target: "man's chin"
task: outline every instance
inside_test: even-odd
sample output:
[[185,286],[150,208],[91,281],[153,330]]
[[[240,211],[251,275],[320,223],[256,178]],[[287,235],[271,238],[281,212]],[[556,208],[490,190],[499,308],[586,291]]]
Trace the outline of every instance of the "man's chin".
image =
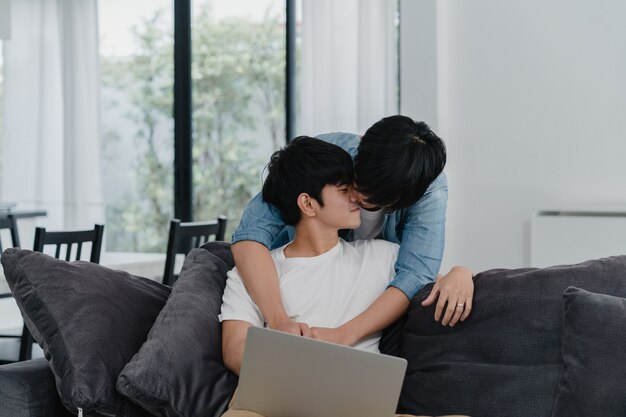
[[360,218],[358,222],[355,222],[346,228],[350,229],[357,229],[361,224]]
[[357,229],[361,224],[360,213],[359,216],[354,216],[352,215],[346,218],[345,218],[341,220],[345,220],[340,223],[344,223],[340,226],[340,230],[346,230]]

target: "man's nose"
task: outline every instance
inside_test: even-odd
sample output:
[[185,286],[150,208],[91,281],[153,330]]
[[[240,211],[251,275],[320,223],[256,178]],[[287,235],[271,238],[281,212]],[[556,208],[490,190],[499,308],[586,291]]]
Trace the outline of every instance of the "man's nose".
[[360,197],[360,193],[353,187],[351,187],[350,189],[349,198],[350,196],[350,201],[354,203],[358,202]]

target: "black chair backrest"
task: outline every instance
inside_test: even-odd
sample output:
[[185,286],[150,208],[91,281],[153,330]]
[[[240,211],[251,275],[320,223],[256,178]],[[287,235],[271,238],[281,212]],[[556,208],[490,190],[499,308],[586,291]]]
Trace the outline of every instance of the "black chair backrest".
[[[12,242],[12,247],[20,248],[19,237],[17,227],[17,223],[15,218],[12,214],[8,214],[0,218],[0,229],[9,229],[10,231]],[[3,250],[2,243],[0,238],[0,254]]]
[[170,223],[170,229],[167,250],[163,283],[172,286],[178,276],[174,274],[175,259],[177,254],[187,254],[191,249],[199,247],[209,241],[210,237],[214,236],[216,240],[220,241],[224,240],[227,221],[226,216],[219,216],[217,220],[202,222],[191,222],[183,223],[176,219],[172,219]]
[[[91,247],[90,262],[99,263],[103,237],[104,225],[100,225],[96,224],[94,229],[88,230],[66,231],[60,231],[48,232],[45,228],[37,227],[35,232],[34,251],[44,252],[44,246],[49,245],[56,245],[55,256],[57,259],[61,259],[61,249],[65,245],[65,261],[80,260],[83,243],[91,242]],[[74,245],[76,245],[75,257],[71,257]]]

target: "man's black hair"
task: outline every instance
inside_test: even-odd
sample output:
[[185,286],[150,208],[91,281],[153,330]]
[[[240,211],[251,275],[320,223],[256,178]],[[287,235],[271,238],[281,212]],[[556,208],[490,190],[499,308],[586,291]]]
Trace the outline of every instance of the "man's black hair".
[[263,185],[262,194],[263,200],[279,209],[285,224],[294,225],[300,221],[301,213],[297,203],[298,196],[302,193],[307,193],[323,207],[321,192],[325,185],[337,185],[352,184],[354,177],[353,164],[350,155],[340,147],[315,138],[301,136],[292,140],[287,146],[273,154],[267,167],[268,173]]
[[358,191],[365,195],[367,203],[393,211],[411,206],[423,196],[429,186],[443,170],[446,162],[446,149],[442,140],[423,122],[416,122],[409,117],[397,115],[384,118],[369,128],[361,139],[355,161],[355,180]]

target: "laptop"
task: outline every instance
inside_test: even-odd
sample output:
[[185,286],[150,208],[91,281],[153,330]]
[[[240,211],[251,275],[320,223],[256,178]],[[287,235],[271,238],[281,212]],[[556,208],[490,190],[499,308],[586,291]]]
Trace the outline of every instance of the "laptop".
[[394,417],[407,365],[406,360],[391,356],[363,351],[352,348],[258,327],[249,327],[237,392],[234,399],[233,408],[253,411],[267,417],[347,417],[351,416],[370,417]]

